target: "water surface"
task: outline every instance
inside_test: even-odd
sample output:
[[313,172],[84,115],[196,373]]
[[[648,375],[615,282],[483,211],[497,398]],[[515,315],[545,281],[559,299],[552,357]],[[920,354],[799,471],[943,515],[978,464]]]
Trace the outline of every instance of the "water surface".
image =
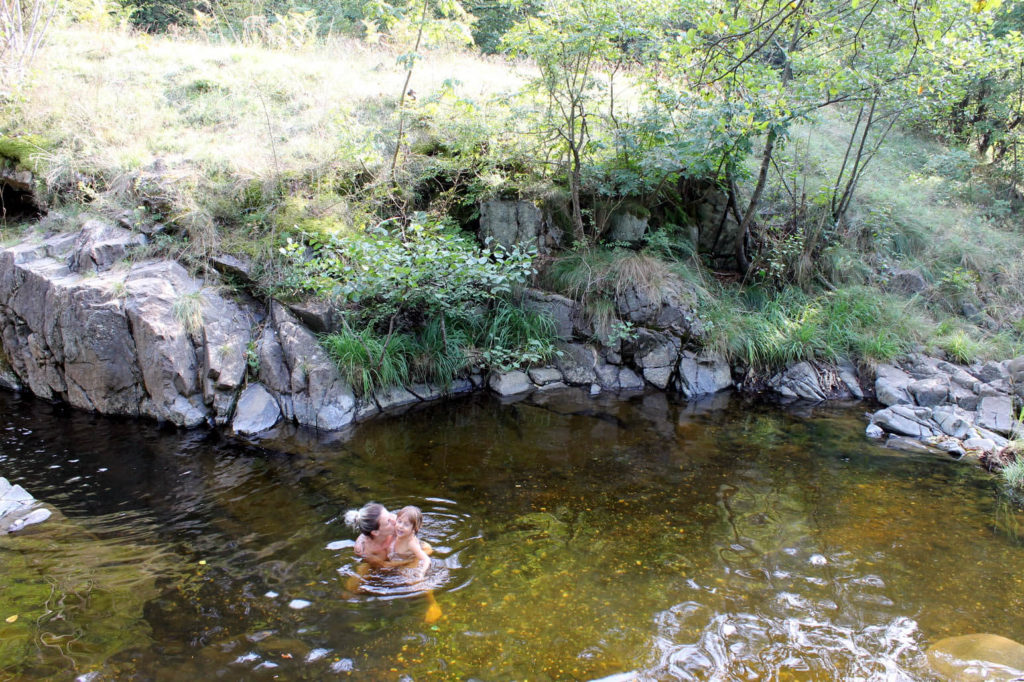
[[[0,653],[0,677],[18,679],[138,679],[589,680],[631,671],[644,680],[931,679],[922,651],[942,637],[984,631],[1024,640],[1024,550],[1016,532],[1024,517],[1000,497],[995,479],[973,466],[938,457],[908,456],[883,449],[863,438],[863,406],[793,410],[734,399],[691,405],[653,393],[620,400],[570,390],[510,404],[481,395],[376,421],[328,438],[290,428],[257,444],[96,416],[0,393],[0,471],[62,512],[31,532],[0,539],[0,619]],[[384,572],[360,578],[342,512],[372,498],[394,508],[415,503],[427,514],[422,535],[436,548],[426,585],[409,586],[401,572]]]

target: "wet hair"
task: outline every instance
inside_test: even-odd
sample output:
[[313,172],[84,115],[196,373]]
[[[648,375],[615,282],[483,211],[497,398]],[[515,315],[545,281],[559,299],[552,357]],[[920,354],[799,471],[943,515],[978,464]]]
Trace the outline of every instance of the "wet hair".
[[421,528],[422,522],[422,514],[420,509],[415,506],[405,506],[397,514],[398,517],[407,517],[411,523],[413,530],[413,534],[417,534]]
[[347,511],[344,517],[345,523],[358,533],[365,535],[370,535],[374,531],[379,530],[381,515],[387,510],[382,504],[371,502],[357,510],[353,509]]

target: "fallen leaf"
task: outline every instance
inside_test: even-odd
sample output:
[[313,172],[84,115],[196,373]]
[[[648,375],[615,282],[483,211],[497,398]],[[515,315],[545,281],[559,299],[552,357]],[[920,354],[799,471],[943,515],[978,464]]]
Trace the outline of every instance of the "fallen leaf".
[[6,618],[6,622],[9,623],[13,623],[18,620],[18,615],[16,614],[10,616]]

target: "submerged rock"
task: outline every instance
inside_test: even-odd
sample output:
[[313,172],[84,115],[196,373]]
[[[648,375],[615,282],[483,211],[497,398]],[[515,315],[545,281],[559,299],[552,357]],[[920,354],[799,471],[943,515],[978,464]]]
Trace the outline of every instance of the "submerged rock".
[[937,642],[927,650],[927,659],[933,670],[947,679],[962,681],[987,680],[1014,680],[1024,676],[1024,645],[999,635],[978,633],[946,638]]

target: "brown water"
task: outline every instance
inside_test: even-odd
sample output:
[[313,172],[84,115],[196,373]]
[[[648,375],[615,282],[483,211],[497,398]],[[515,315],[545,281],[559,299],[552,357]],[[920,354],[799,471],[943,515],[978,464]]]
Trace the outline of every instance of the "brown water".
[[[931,679],[922,652],[940,637],[987,631],[1024,641],[1024,549],[1016,530],[1024,519],[999,493],[996,480],[969,464],[886,451],[863,438],[863,407],[796,411],[742,402],[689,405],[652,394],[621,401],[569,391],[510,404],[481,396],[369,423],[327,440],[291,430],[255,447],[209,434],[162,430],[153,424],[98,418],[7,394],[0,395],[0,472],[63,512],[31,532],[0,539],[0,679],[261,680],[585,680],[631,672],[643,680],[728,680]],[[397,571],[358,577],[342,512],[372,498],[393,507],[417,503],[427,513],[422,536],[436,547],[426,592]]]

